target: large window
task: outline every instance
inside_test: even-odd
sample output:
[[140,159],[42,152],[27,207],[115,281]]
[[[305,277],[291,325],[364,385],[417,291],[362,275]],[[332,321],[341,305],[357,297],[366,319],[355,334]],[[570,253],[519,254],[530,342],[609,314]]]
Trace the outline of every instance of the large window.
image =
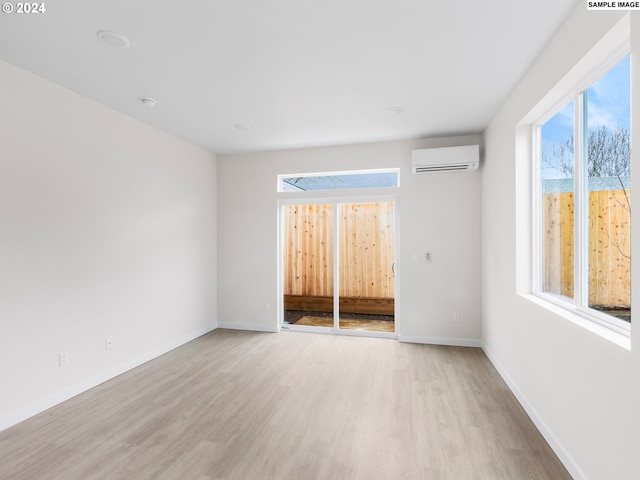
[[558,107],[534,126],[536,169],[538,176],[535,203],[537,207],[534,271],[534,290],[547,299],[618,331],[629,331],[631,320],[631,256],[630,229],[631,195],[630,187],[631,165],[630,108],[630,56],[626,55],[607,71],[577,90]]

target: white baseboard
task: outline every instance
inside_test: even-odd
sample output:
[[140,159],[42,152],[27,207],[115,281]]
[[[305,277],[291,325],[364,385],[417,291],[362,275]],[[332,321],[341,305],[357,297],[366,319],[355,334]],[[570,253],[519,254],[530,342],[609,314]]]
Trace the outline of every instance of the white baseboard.
[[218,322],[218,328],[223,329],[241,330],[246,331],[264,332],[277,333],[278,331],[277,326],[265,326],[249,324],[242,324],[226,322]]
[[30,404],[0,418],[0,431],[4,430],[44,411],[103,383],[187,343],[218,328],[217,324],[211,324],[153,350],[87,379]]
[[541,417],[536,411],[515,383],[510,377],[507,372],[499,363],[483,343],[481,347],[486,355],[503,379],[509,388],[535,425],[567,470],[575,480],[586,480],[587,477],[570,455]]
[[400,342],[411,343],[429,344],[438,345],[453,346],[470,347],[481,348],[482,344],[480,340],[475,339],[461,338],[436,337],[410,336],[398,334],[398,339]]

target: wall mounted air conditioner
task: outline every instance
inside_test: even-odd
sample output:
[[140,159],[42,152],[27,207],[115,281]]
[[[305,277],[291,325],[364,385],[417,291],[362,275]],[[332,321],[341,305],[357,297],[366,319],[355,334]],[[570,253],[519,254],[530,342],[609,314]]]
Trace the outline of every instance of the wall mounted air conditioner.
[[412,172],[415,174],[422,174],[442,172],[467,171],[477,170],[479,163],[479,145],[469,145],[465,146],[438,148],[432,148],[412,150]]

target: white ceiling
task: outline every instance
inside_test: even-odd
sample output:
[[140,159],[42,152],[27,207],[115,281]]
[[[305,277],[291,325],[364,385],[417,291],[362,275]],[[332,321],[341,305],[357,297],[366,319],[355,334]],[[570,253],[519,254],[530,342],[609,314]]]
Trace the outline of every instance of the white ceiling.
[[[0,14],[0,58],[211,151],[225,153],[476,133],[481,132],[555,31],[576,4],[576,0],[216,0],[45,0],[46,13],[25,15]],[[120,32],[131,41],[129,48],[117,49],[100,42],[95,32],[105,29]],[[142,107],[140,96],[151,96],[159,102],[154,108]],[[403,115],[387,113],[388,108],[404,106]],[[252,128],[243,132],[232,127],[240,122]]]

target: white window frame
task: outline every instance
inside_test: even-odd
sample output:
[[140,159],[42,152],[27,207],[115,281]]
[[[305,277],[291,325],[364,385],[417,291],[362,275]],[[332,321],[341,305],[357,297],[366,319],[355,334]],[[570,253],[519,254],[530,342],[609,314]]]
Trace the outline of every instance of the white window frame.
[[[623,43],[608,51],[594,68],[571,88],[565,91],[548,111],[532,123],[532,170],[531,174],[532,184],[531,193],[532,219],[532,230],[531,251],[532,294],[541,299],[590,321],[594,322],[626,337],[630,336],[630,323],[588,307],[588,259],[587,237],[588,222],[584,210],[588,193],[585,187],[585,176],[583,170],[585,163],[583,148],[584,144],[584,94],[592,85],[628,55],[631,55],[628,37]],[[542,291],[543,277],[542,273],[543,265],[542,251],[544,233],[541,228],[542,212],[541,194],[542,190],[541,167],[541,127],[550,119],[568,104],[572,99],[574,103],[574,269],[574,294],[572,299]]]

